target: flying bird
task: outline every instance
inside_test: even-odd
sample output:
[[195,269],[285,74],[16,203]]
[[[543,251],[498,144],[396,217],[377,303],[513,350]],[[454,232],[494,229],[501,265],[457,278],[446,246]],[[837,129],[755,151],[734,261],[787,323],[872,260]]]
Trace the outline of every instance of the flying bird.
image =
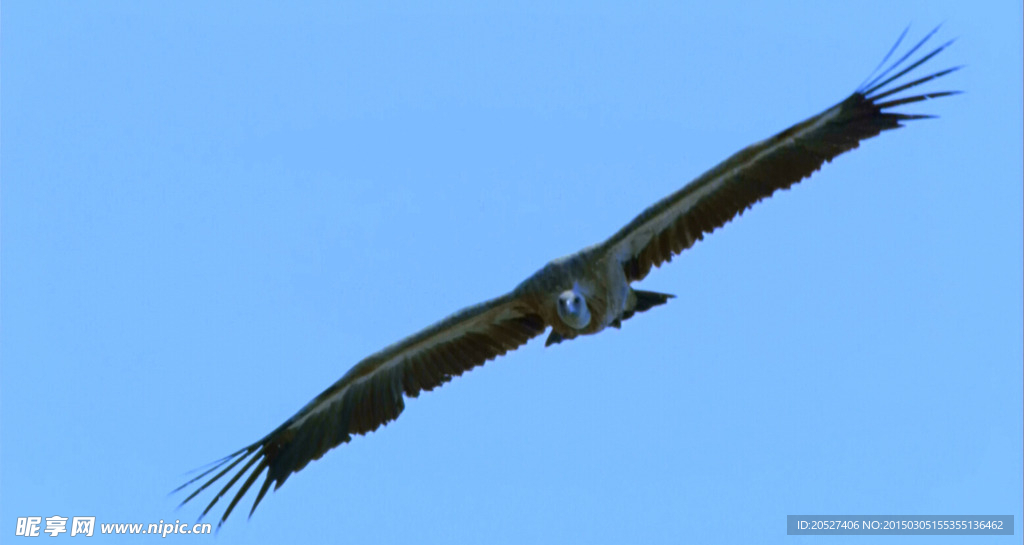
[[907,34],[906,29],[865,83],[845,100],[769,138],[746,147],[646,210],[607,240],[550,262],[504,295],[464,309],[360,361],[343,376],[270,433],[218,461],[176,490],[201,482],[182,504],[225,477],[229,478],[203,510],[204,517],[241,479],[242,483],[219,520],[222,524],[261,475],[266,473],[249,513],[250,517],[273,483],[275,491],[292,475],[337,446],[395,420],[404,410],[404,398],[430,391],[469,370],[517,348],[550,329],[545,347],[617,327],[637,314],[668,302],[674,295],[635,289],[630,284],[643,280],[653,268],[660,266],[756,203],[808,177],[838,155],[858,147],[860,142],[910,121],[933,116],[893,112],[894,107],[955,94],[955,90],[895,96],[960,68],[945,69],[905,83],[898,80],[948,47],[950,40],[905,66],[908,61],[938,29],[934,29],[897,60],[885,67]]

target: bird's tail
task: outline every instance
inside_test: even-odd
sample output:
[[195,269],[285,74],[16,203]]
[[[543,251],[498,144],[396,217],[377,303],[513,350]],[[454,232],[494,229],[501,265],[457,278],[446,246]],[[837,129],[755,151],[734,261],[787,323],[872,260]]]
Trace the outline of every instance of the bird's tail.
[[656,292],[637,290],[631,290],[635,297],[635,303],[632,309],[625,311],[619,319],[612,324],[613,327],[621,327],[621,322],[631,318],[636,312],[643,312],[652,308],[666,303],[670,299],[675,297],[674,295]]
[[636,303],[633,310],[635,312],[643,312],[658,305],[665,304],[670,299],[675,297],[674,295],[648,291],[638,290],[632,290],[636,297]]

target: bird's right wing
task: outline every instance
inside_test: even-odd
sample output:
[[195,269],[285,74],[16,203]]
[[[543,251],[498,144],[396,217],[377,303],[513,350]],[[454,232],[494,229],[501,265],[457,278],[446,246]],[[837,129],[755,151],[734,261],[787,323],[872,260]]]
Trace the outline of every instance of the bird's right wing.
[[277,489],[291,475],[339,444],[348,442],[353,434],[365,434],[397,418],[404,408],[403,396],[416,397],[423,390],[430,391],[464,372],[517,348],[544,331],[547,325],[520,294],[514,292],[465,309],[364,359],[280,426],[258,441],[239,450],[216,462],[211,468],[179,487],[176,491],[204,480],[181,504],[187,502],[230,472],[235,472],[204,509],[203,516],[243,477],[248,475],[222,515],[220,522],[224,522],[239,501],[266,469],[266,476],[250,511],[250,516],[274,482]]

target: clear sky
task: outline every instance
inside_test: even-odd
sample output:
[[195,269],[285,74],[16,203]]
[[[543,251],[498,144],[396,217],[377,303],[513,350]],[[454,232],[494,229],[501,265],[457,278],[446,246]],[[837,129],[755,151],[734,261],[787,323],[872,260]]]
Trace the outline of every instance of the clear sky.
[[[739,149],[819,112],[852,93],[910,22],[912,39],[944,22],[935,42],[959,38],[925,68],[968,67],[927,88],[967,93],[905,108],[941,116],[868,141],[801,184],[760,204],[647,278],[641,286],[679,297],[612,330],[545,349],[540,339],[409,403],[400,420],[338,448],[292,477],[246,521],[252,493],[219,533],[217,543],[713,543],[868,543],[878,538],[786,537],[786,514],[1013,514],[1019,533],[984,543],[1020,543],[1022,512],[1022,260],[1022,8],[1020,2],[928,2],[660,3],[458,3],[439,8],[386,3],[365,10],[336,3],[168,2],[3,2],[2,25],[2,356],[0,403],[0,537],[13,538],[17,516],[96,516],[98,522],[194,521],[210,496],[177,510],[182,495],[168,496],[190,471],[255,440],[281,423],[361,358],[461,308],[503,293],[550,260],[604,239],[656,201]],[[966,538],[903,538],[900,543],[966,543]],[[197,542],[212,538],[178,535],[167,540]]]

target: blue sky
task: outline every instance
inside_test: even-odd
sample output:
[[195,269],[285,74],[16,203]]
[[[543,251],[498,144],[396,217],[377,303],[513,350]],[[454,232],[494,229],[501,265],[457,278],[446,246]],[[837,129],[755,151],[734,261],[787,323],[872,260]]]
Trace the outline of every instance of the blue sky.
[[[488,543],[869,542],[872,538],[786,537],[786,514],[1013,514],[1022,525],[1022,471],[1022,282],[1022,9],[1019,2],[922,2],[656,3],[650,4],[459,3],[439,8],[388,3],[365,9],[326,4],[5,2],[2,23],[2,367],[0,373],[0,535],[12,536],[18,516],[96,516],[99,522],[193,521],[203,507],[166,495],[196,468],[264,435],[365,356],[463,307],[506,292],[547,261],[606,238],[646,207],[731,154],[845,98],[869,74],[908,22],[914,38],[944,21],[937,39],[960,38],[930,66],[968,65],[930,89],[963,89],[966,94],[905,108],[942,117],[877,137],[713,234],[640,284],[679,297],[611,331],[546,349],[539,340],[409,403],[399,421],[330,452],[267,497],[251,520],[244,519],[252,495],[219,532],[218,542]],[[964,537],[898,539],[961,544]],[[1019,533],[985,543],[1019,543]]]

